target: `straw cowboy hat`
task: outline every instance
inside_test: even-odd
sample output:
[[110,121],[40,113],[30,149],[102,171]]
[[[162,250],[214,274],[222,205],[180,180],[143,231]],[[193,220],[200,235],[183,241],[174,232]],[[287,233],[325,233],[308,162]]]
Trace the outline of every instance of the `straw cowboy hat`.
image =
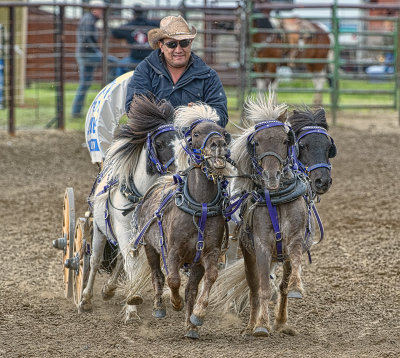
[[89,3],[90,7],[93,8],[102,8],[106,6],[104,5],[106,5],[104,1],[100,0],[91,0]]
[[195,38],[197,32],[196,28],[192,26],[192,30],[182,16],[168,16],[164,18],[160,21],[160,28],[152,29],[148,32],[148,41],[152,49],[158,48],[158,42],[163,39],[167,38],[171,38],[177,40],[191,39]]

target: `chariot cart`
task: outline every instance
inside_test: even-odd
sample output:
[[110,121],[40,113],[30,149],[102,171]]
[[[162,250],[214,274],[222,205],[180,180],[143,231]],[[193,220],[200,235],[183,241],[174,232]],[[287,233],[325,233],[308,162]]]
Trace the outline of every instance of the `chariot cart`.
[[[83,217],[76,217],[74,191],[72,187],[66,187],[63,203],[63,217],[61,237],[53,241],[53,247],[60,250],[62,254],[62,267],[65,297],[72,300],[78,306],[90,272],[90,258],[92,242],[93,221],[91,209],[86,212]],[[124,108],[127,84],[133,72],[128,72],[114,80],[101,90],[93,101],[87,114],[85,123],[86,143],[93,163],[97,163],[101,169],[105,153],[111,143],[116,128],[125,112]]]

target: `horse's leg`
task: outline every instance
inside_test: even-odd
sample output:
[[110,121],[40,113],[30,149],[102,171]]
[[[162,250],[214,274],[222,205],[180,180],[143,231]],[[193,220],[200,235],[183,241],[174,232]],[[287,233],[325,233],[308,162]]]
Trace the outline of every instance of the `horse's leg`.
[[283,333],[291,335],[295,335],[297,333],[293,329],[286,325],[288,317],[287,309],[288,301],[288,285],[289,279],[291,275],[291,264],[289,260],[285,260],[283,264],[283,268],[282,279],[280,285],[280,296],[278,301],[278,305],[276,306],[275,317],[275,322],[274,326],[275,330],[279,331]]
[[302,245],[300,241],[289,248],[289,259],[291,263],[291,274],[288,285],[288,297],[293,298],[302,298],[304,293],[302,281],[301,276],[301,269],[302,249],[303,251]]
[[197,330],[197,326],[191,323],[190,319],[196,299],[198,292],[198,286],[200,282],[204,275],[204,268],[201,264],[196,264],[191,267],[190,275],[185,291],[186,313],[186,333],[185,337],[195,339],[200,338]]
[[[267,87],[266,83],[266,79],[262,78],[256,78],[256,88],[260,91],[265,91]],[[255,64],[254,67],[254,71],[261,74],[265,73],[266,70],[264,64]]]
[[276,273],[277,263],[275,262],[271,262],[270,271],[270,278],[271,288],[272,292],[270,300],[272,303],[276,303],[277,302],[278,294],[278,289],[276,283]]
[[92,307],[93,287],[96,274],[100,266],[103,255],[104,249],[106,242],[106,238],[100,231],[95,220],[93,226],[92,251],[90,259],[90,271],[88,281],[86,286],[83,291],[81,301],[78,307],[79,312],[85,312],[92,311]]
[[313,102],[314,105],[322,105],[323,100],[322,99],[322,92],[326,79],[326,72],[327,71],[323,70],[319,72],[313,72],[313,76],[312,80],[314,85],[315,91]]
[[252,332],[255,326],[256,320],[258,314],[259,306],[259,274],[257,269],[256,260],[255,256],[249,253],[245,248],[241,247],[242,252],[243,254],[246,280],[249,287],[250,315],[248,325],[243,333],[248,333]]
[[237,259],[238,241],[238,234],[236,229],[237,225],[236,223],[231,220],[228,224],[229,230],[230,236],[229,234],[229,239],[228,248],[225,254],[226,258],[225,268],[226,267],[227,267],[234,263]]
[[[115,231],[118,241],[122,257],[124,270],[126,275],[126,280],[128,284],[133,284],[137,278],[138,272],[137,261],[138,260],[137,256],[145,253],[141,252],[141,251],[133,253],[131,250],[130,237],[130,229],[121,224],[119,225],[115,225]],[[140,319],[137,313],[137,305],[143,304],[143,299],[139,293],[133,292],[129,292],[126,299],[125,312],[125,324],[133,319]]]
[[174,310],[178,311],[182,310],[184,306],[184,302],[182,298],[179,294],[179,290],[181,281],[179,270],[180,266],[180,261],[178,252],[172,248],[169,248],[170,252],[168,253],[168,257],[167,264],[169,272],[167,276],[167,283],[169,287],[171,292],[171,296],[170,298],[172,306]]
[[149,265],[151,268],[151,273],[153,288],[155,293],[153,303],[153,316],[157,318],[164,318],[166,315],[166,308],[162,297],[165,280],[165,278],[160,266],[160,255],[151,245],[147,244],[145,247],[146,254]]
[[103,285],[102,292],[102,296],[105,301],[109,300],[115,295],[115,291],[117,288],[117,282],[120,275],[123,270],[123,260],[121,254],[119,254],[118,253],[116,266],[114,268],[110,277],[107,282]]
[[202,258],[204,269],[204,278],[202,287],[199,295],[194,306],[192,315],[190,316],[190,320],[193,325],[199,326],[203,324],[203,322],[208,304],[210,291],[218,276],[218,266],[217,266],[219,254],[219,250],[215,250]]
[[270,271],[271,259],[271,255],[268,250],[269,249],[264,248],[264,250],[256,250],[256,259],[257,267],[259,274],[259,308],[254,330],[253,331],[253,336],[261,337],[269,335],[271,330],[269,323],[269,313],[268,306],[271,296]]

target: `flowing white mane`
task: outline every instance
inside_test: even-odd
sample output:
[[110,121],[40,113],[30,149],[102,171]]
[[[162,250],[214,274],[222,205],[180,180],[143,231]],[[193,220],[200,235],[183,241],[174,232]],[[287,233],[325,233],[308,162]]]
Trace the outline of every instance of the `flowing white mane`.
[[120,183],[127,182],[129,181],[129,175],[135,171],[140,156],[143,149],[143,145],[132,145],[133,150],[128,154],[120,149],[129,146],[131,138],[120,138],[122,139],[114,140],[113,142],[107,151],[106,156],[104,163],[104,167],[107,171],[107,175],[109,176],[109,179],[119,179]]
[[[245,126],[247,127],[241,135],[235,140],[231,146],[231,158],[236,162],[239,174],[250,174],[252,166],[251,158],[247,149],[247,138],[254,130],[254,125],[261,122],[271,120],[277,120],[285,122],[286,118],[286,113],[288,106],[284,103],[277,105],[275,93],[269,88],[269,95],[264,95],[260,93],[254,98],[248,97],[244,105],[245,115]],[[251,191],[254,184],[251,179],[238,177],[233,182],[233,187],[242,190]]]
[[[178,133],[182,133],[191,126],[191,124],[200,119],[206,119],[211,120],[216,123],[219,121],[219,117],[215,109],[206,104],[198,102],[190,106],[181,106],[177,108],[175,113],[174,124],[175,128]],[[188,159],[188,154],[184,151],[183,146],[185,146],[185,142],[183,138],[175,140],[174,145],[175,161],[177,172],[185,169],[189,166]]]

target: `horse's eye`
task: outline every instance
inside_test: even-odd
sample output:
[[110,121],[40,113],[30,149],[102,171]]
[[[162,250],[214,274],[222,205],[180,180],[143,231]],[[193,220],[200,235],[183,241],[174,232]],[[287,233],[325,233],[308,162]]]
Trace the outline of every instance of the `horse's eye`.
[[298,147],[300,147],[298,148],[302,150],[306,149],[306,145],[303,143],[299,143]]
[[258,141],[254,141],[254,145],[257,146],[259,146],[259,142]]
[[196,131],[193,135],[194,137],[198,137],[199,135]]
[[214,141],[211,145],[211,148],[216,148],[217,146],[217,145]]
[[157,150],[162,149],[162,143],[156,142],[155,141],[155,146]]

